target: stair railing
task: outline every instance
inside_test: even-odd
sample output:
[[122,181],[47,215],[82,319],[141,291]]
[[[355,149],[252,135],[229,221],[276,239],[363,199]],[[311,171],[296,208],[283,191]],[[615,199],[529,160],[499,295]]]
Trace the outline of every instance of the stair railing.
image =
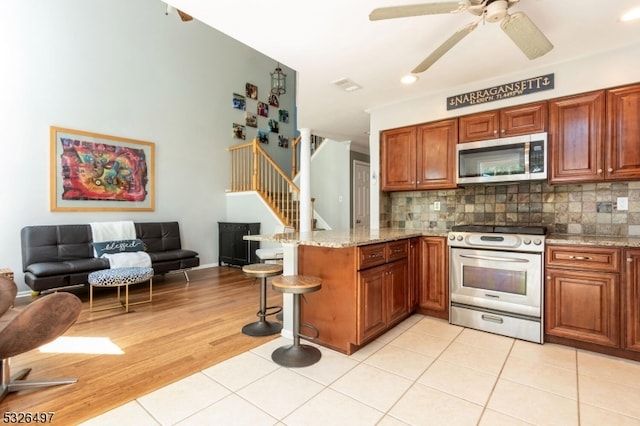
[[231,192],[255,191],[262,197],[272,210],[286,226],[291,226],[298,230],[299,214],[299,188],[286,175],[283,171],[269,156],[259,144],[257,137],[252,142],[228,148],[231,154]]
[[[292,149],[292,162],[291,177],[293,180],[299,171],[298,169],[298,165],[300,154],[299,144],[301,140],[301,135],[291,141]],[[310,137],[310,142],[311,156],[315,152],[320,145],[326,138],[319,136],[311,134]]]

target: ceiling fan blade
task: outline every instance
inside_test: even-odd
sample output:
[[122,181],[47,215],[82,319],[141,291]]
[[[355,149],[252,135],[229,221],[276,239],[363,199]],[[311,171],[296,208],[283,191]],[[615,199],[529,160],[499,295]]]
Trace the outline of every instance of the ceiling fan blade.
[[370,13],[369,18],[371,21],[406,17],[426,15],[452,13],[466,9],[468,6],[468,2],[464,1],[452,1],[454,2],[430,3],[411,5],[384,7],[375,9]]
[[553,45],[542,32],[524,12],[518,12],[506,17],[500,25],[503,30],[529,59],[534,59],[544,55],[553,49]]
[[178,9],[176,9],[180,17],[183,22],[191,21],[194,18]]
[[474,22],[460,29],[434,51],[416,67],[412,71],[412,73],[420,73],[425,71],[437,61],[441,57],[446,53],[477,27],[478,23]]

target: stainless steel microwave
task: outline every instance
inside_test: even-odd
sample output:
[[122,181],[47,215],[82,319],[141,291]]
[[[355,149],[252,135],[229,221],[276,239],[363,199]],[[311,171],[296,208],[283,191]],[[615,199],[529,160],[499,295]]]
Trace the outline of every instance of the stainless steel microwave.
[[457,144],[457,183],[463,186],[467,184],[502,183],[535,180],[543,180],[547,178],[547,133],[533,134],[466,143]]

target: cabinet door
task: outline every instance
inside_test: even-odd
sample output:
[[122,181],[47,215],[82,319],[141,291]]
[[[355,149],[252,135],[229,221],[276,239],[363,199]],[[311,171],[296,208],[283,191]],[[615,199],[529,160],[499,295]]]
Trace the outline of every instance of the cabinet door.
[[386,308],[384,302],[384,295],[385,277],[387,269],[386,265],[383,265],[358,272],[358,309],[357,330],[358,340],[357,344],[361,344],[370,338],[386,329]]
[[381,172],[380,170],[381,188],[384,191],[388,191],[414,189],[416,184],[416,126],[390,130],[382,132],[381,139]]
[[407,259],[403,259],[388,264],[385,279],[386,277],[385,289],[386,293],[385,298],[387,302],[387,327],[391,326],[405,318],[409,312],[409,292],[408,263]]
[[607,145],[605,162],[607,179],[616,180],[632,180],[640,178],[640,84],[614,89],[607,91],[607,132],[606,137]]
[[418,307],[419,299],[419,292],[418,287],[420,280],[420,265],[421,251],[420,238],[411,238],[409,246],[408,266],[409,272],[409,309],[412,311]]
[[530,134],[542,132],[546,131],[548,113],[547,102],[540,102],[513,107],[500,110],[500,137],[505,137]]
[[603,180],[603,158],[605,98],[604,91],[598,91],[549,101],[549,166],[550,172],[549,183],[555,183],[593,181]]
[[417,132],[417,156],[416,172],[417,176],[416,189],[443,189],[456,187],[456,149],[458,128],[457,119],[451,119],[419,126]]
[[624,324],[623,348],[636,351],[640,351],[640,250],[636,249],[631,249],[626,252],[627,265],[626,268],[626,276],[623,295],[622,312],[622,317]]
[[472,142],[491,139],[499,137],[499,120],[500,116],[498,111],[490,111],[459,117],[459,138],[458,143]]
[[421,237],[420,242],[421,248],[419,298],[419,307],[423,313],[445,319],[448,319],[449,313],[449,287],[448,256],[447,247],[445,238],[437,237]]
[[547,268],[547,276],[545,288],[545,333],[560,337],[612,347],[618,347],[620,343],[619,275],[610,273],[565,270],[552,268]]

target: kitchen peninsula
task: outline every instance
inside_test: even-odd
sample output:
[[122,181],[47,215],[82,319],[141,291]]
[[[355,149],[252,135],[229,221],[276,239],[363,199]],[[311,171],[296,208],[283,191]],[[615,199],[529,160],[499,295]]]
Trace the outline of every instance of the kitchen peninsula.
[[[448,304],[448,268],[446,252],[446,230],[427,232],[421,230],[384,228],[380,229],[344,230],[245,236],[249,240],[281,243],[285,249],[284,266],[285,275],[295,274],[316,276],[322,279],[321,291],[306,295],[301,307],[301,332],[307,335],[315,335],[314,329],[319,330],[315,342],[347,354],[351,354],[410,315],[417,307],[420,312],[447,318]],[[283,336],[291,333],[287,316],[289,302],[285,297],[284,302],[285,314]]]

